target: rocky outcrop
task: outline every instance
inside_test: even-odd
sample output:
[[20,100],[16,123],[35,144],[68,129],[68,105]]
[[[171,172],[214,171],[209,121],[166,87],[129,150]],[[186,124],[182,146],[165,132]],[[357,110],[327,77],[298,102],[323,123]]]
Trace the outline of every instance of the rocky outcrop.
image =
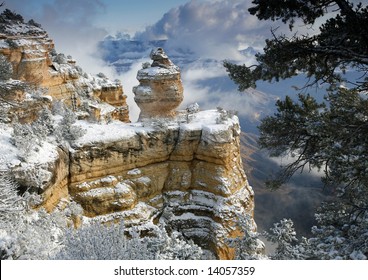
[[153,60],[152,64],[138,71],[137,78],[140,84],[132,89],[135,95],[135,100],[141,111],[139,118],[141,120],[158,117],[171,117],[175,116],[175,111],[183,100],[183,88],[181,80],[179,68],[172,63],[162,48],[157,48],[151,52],[151,59]]
[[[47,90],[47,94],[53,98],[62,101],[75,111],[82,110],[86,111],[91,114],[92,119],[98,118],[103,119],[116,119],[125,122],[129,122],[129,112],[122,86],[119,81],[111,81],[102,74],[94,76],[85,73],[80,67],[76,65],[76,61],[71,57],[56,53],[53,40],[49,38],[47,33],[37,24],[32,21],[26,23],[14,13],[8,11],[0,15],[1,26],[0,35],[0,54],[6,56],[11,63],[13,68],[13,79],[28,82],[34,86],[38,86]],[[111,107],[107,107],[100,103],[108,103]]]
[[215,110],[193,113],[189,124],[187,118],[178,116],[176,120],[166,121],[166,127],[162,127],[162,123],[143,124],[139,123],[130,125],[122,124],[119,128],[120,136],[110,140],[94,138],[94,142],[90,143],[91,135],[86,135],[78,141],[70,155],[70,193],[74,200],[81,204],[87,216],[92,217],[100,216],[107,220],[120,219],[122,214],[127,225],[163,220],[172,229],[176,228],[186,236],[193,239],[206,248],[215,252],[219,258],[232,258],[233,251],[227,247],[225,239],[239,234],[237,223],[237,215],[253,214],[253,192],[243,171],[239,149],[239,124],[236,117],[224,118],[223,113]]
[[42,200],[38,207],[43,207],[48,211],[52,211],[59,204],[62,199],[69,199],[69,192],[68,188],[69,184],[69,156],[68,152],[58,147],[57,147],[50,144],[40,148],[40,151],[42,159],[36,157],[32,160],[26,162],[16,161],[13,162],[10,167],[12,176],[15,179],[22,189],[37,193],[41,195]]
[[[10,124],[3,124],[6,135],[0,134],[9,151],[8,160],[1,163],[4,167],[9,168],[19,184],[42,195],[44,207],[50,211],[62,200],[72,200],[82,205],[84,216],[106,222],[123,220],[127,227],[137,225],[143,228],[149,224],[164,224],[168,231],[176,230],[212,252],[220,259],[230,259],[234,257],[234,249],[227,246],[227,239],[241,234],[237,221],[239,215],[253,215],[254,204],[253,191],[249,185],[242,166],[239,141],[240,131],[238,118],[221,109],[200,112],[197,103],[183,111],[176,111],[184,97],[179,68],[173,64],[162,49],[156,49],[151,54],[152,64],[144,66],[138,73],[137,78],[140,84],[134,88],[135,100],[141,109],[140,122],[128,123],[128,110],[120,82],[111,82],[102,74],[93,77],[83,72],[73,59],[53,51],[53,43],[39,26],[19,20],[15,23],[1,14],[0,53],[6,56],[12,63],[15,79],[34,83],[48,89],[49,98],[43,94],[30,99],[26,91],[10,91],[9,100],[27,104],[31,111],[24,112],[25,107],[11,108],[13,115],[24,116],[24,122],[33,122],[36,118],[32,114],[51,104],[51,99],[61,100],[76,112],[79,118],[76,129],[86,130],[86,134],[76,140],[69,138],[68,143],[47,139],[28,152],[32,155],[23,162],[19,161],[19,152],[9,140],[13,129]],[[104,118],[109,118],[109,122],[95,122]]]

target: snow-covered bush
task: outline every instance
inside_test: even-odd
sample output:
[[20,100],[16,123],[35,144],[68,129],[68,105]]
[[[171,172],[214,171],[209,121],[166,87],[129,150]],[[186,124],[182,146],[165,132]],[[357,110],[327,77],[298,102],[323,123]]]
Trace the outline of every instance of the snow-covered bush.
[[281,259],[285,260],[298,259],[307,259],[328,260],[332,259],[343,260],[355,259],[366,260],[368,257],[368,218],[367,211],[361,211],[358,215],[352,214],[353,212],[340,203],[332,202],[323,204],[321,208],[316,214],[317,226],[312,227],[312,237],[308,239],[304,237],[298,240],[291,220],[284,219],[274,225],[268,233],[264,233],[265,237],[276,246],[275,252],[268,256],[272,259]]
[[216,118],[216,123],[218,124],[222,124],[224,123],[238,114],[239,113],[235,110],[226,110],[221,107],[217,107],[218,114],[219,113],[220,113],[219,117]]
[[38,131],[40,131],[40,136],[41,134],[42,139],[44,139],[47,137],[45,136],[51,135],[54,131],[55,129],[51,111],[49,109],[45,108],[40,112],[39,117],[36,122],[35,122],[31,125]]
[[19,154],[22,159],[22,160],[26,160],[32,151],[36,144],[37,139],[31,126],[32,125],[26,124],[14,123],[13,128],[12,140],[14,145],[19,149]]
[[50,259],[59,249],[59,244],[58,240],[63,233],[63,229],[65,225],[65,221],[62,214],[58,212],[48,213],[44,210],[37,211],[33,210],[29,210],[18,213],[12,220],[7,221],[3,224],[4,229],[1,233],[2,240],[0,242],[4,247],[0,249],[3,253],[2,259]]
[[38,203],[39,199],[37,195],[32,195],[26,192],[22,197],[18,193],[17,186],[8,174],[1,173],[0,176],[0,221],[1,225],[0,234],[0,259],[49,259],[55,252],[59,250],[58,238],[63,232],[66,222],[65,215],[58,211],[54,211],[51,215],[44,210],[37,211],[33,209],[34,203]]
[[155,259],[166,260],[198,260],[203,258],[201,257],[205,257],[201,247],[197,245],[191,240],[187,240],[183,237],[181,233],[175,231],[169,236],[165,230],[161,229],[158,233],[157,242],[153,243],[157,245],[157,251]]
[[19,47],[18,43],[14,40],[12,39],[6,39],[5,41],[10,49],[15,49]]
[[24,20],[22,16],[21,15],[14,12],[6,8],[0,16],[0,22],[15,21],[15,22],[24,23]]
[[142,69],[146,69],[150,67],[151,67],[151,63],[149,62],[146,62],[142,63]]
[[31,18],[28,22],[28,24],[36,27],[41,28],[41,24],[40,24],[36,22],[32,19]]
[[137,228],[126,229],[123,223],[109,225],[105,225],[98,222],[94,222],[89,225],[86,225],[76,230],[68,229],[65,234],[62,250],[55,256],[55,259],[102,260],[126,259],[130,260],[141,259],[147,260],[158,259],[200,259],[202,252],[201,248],[190,241],[188,242],[175,233],[169,237],[165,230],[157,227],[153,236],[147,236],[142,238]]
[[300,251],[299,242],[296,236],[296,232],[292,220],[283,218],[279,223],[275,223],[273,228],[270,229],[270,232],[266,232],[263,234],[266,238],[269,241],[276,245],[275,252],[269,256],[271,259],[280,260],[305,259],[305,255]]
[[58,125],[57,129],[55,131],[56,136],[58,141],[61,142],[64,140],[71,141],[73,141],[84,135],[87,132],[81,127],[77,125],[74,125],[76,121],[76,115],[70,110],[66,108],[62,114],[62,119]]
[[11,64],[5,56],[1,54],[0,57],[0,81],[4,81],[8,80],[12,77],[13,71],[12,65]]
[[66,54],[60,53],[58,55],[57,53],[54,57],[53,55],[53,61],[59,64],[67,64],[67,59],[65,55]]
[[107,79],[106,75],[103,73],[101,72],[97,74],[97,77],[104,79]]
[[239,226],[242,232],[242,237],[231,238],[227,240],[229,246],[235,248],[236,252],[235,253],[235,259],[242,260],[248,260],[267,259],[267,257],[264,253],[264,246],[263,242],[259,239],[259,235],[256,231],[251,217],[247,215],[243,216],[244,215],[239,215],[238,220]]
[[37,146],[41,146],[43,142],[47,139],[47,136],[51,134],[54,130],[53,126],[53,122],[51,118],[50,112],[46,109],[41,112],[39,119],[31,124],[21,124],[15,121],[13,125],[12,142],[19,150],[19,154],[22,160],[26,161],[32,151],[36,150]]
[[24,210],[24,205],[23,203],[24,199],[18,195],[18,186],[14,180],[12,180],[9,174],[3,171],[0,171],[0,222],[4,222],[8,217],[8,215]]
[[359,212],[353,212],[353,206],[343,205],[342,203],[334,202],[323,204],[316,214],[317,225],[312,228],[313,237],[308,240],[308,246],[304,248],[308,254],[308,257],[312,259],[342,259],[346,260],[351,259],[362,259],[366,260],[368,257],[368,211],[363,209]]
[[73,260],[101,260],[124,259],[150,259],[149,252],[141,242],[135,238],[129,240],[125,236],[125,229],[123,224],[116,224],[108,226],[98,222],[94,222],[89,225],[86,225],[76,230],[71,228],[66,230],[64,237],[63,246],[60,252],[56,254],[55,259]]

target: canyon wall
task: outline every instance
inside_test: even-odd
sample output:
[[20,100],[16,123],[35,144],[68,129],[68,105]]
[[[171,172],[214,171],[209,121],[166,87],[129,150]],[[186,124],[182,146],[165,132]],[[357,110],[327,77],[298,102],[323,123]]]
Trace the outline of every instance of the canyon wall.
[[73,200],[82,206],[85,219],[97,219],[103,222],[113,222],[123,220],[127,227],[138,226],[143,229],[150,224],[164,224],[169,232],[176,230],[212,252],[220,259],[233,259],[235,250],[227,245],[227,239],[242,235],[237,222],[239,214],[253,217],[254,195],[243,169],[240,154],[240,130],[238,118],[222,109],[203,111],[195,104],[184,110],[177,110],[183,98],[183,89],[179,68],[173,64],[160,47],[151,53],[152,64],[144,66],[137,74],[138,85],[133,89],[136,101],[141,110],[140,121],[136,123],[129,123],[129,112],[120,82],[110,81],[102,73],[94,77],[84,72],[72,58],[55,52],[53,42],[39,26],[27,23],[10,21],[3,14],[0,19],[2,23],[0,38],[0,53],[10,61],[13,69],[13,79],[5,82],[14,86],[14,81],[31,83],[41,92],[39,98],[27,98],[27,89],[20,92],[8,90],[9,100],[18,103],[8,111],[17,117],[2,125],[6,134],[3,138],[10,151],[16,150],[10,142],[12,128],[11,123],[18,120],[23,123],[31,123],[36,120],[42,108],[51,108],[57,99],[70,107],[79,119],[76,124],[87,133],[76,140],[56,142],[49,140],[30,152],[31,156],[26,160],[19,158],[15,151],[10,160],[2,164],[11,170],[14,177],[22,187],[37,191],[43,198],[42,206],[51,211],[61,203]]
[[[60,100],[75,111],[81,110],[88,111],[92,118],[99,120],[104,118],[115,119],[125,122],[129,122],[129,112],[122,86],[119,81],[110,81],[104,74],[100,73],[95,76],[85,73],[72,57],[56,52],[53,40],[48,36],[47,32],[37,25],[26,23],[8,18],[3,14],[1,19],[0,46],[0,55],[4,55],[11,63],[13,70],[13,79],[23,81],[36,88],[41,88],[46,91],[46,94],[56,100]],[[38,110],[33,110],[34,115],[37,115]],[[19,95],[12,98],[19,100]]]
[[[108,141],[104,133],[101,140],[96,139],[97,129],[79,139],[70,155],[70,183],[69,190],[71,197],[83,207],[86,216],[92,217],[101,216],[105,221],[123,218],[127,225],[138,225],[146,222],[164,220],[170,229],[177,229],[187,237],[193,239],[205,248],[215,252],[219,258],[233,258],[233,250],[226,246],[226,238],[238,236],[237,215],[253,215],[253,192],[248,183],[242,167],[239,144],[240,129],[237,117],[229,117],[221,123],[216,123],[222,113],[215,110],[192,113],[190,124],[185,120],[170,120],[163,129],[157,122],[144,126],[140,123],[131,125],[123,124],[118,129],[121,134]],[[94,143],[89,141],[93,137]]]

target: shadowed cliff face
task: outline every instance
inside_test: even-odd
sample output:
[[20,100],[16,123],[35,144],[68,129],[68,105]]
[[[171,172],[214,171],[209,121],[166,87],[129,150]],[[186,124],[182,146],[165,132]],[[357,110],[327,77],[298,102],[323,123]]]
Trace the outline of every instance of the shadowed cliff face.
[[283,218],[291,218],[294,222],[295,227],[298,235],[309,236],[311,228],[315,223],[314,215],[315,211],[324,200],[328,199],[328,195],[321,182],[319,177],[309,173],[297,175],[291,179],[291,181],[277,190],[273,191],[267,189],[264,182],[279,170],[280,166],[276,161],[270,159],[265,151],[261,151],[257,146],[257,135],[243,132],[240,139],[241,143],[241,152],[244,169],[248,177],[249,182],[255,193],[255,218],[258,227],[258,231],[268,230],[274,223],[278,222]]

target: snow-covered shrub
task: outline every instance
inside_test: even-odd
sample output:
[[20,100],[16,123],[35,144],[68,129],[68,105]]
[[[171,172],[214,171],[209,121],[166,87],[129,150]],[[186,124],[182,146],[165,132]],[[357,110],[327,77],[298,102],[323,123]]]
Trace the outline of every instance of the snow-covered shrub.
[[39,117],[36,122],[35,122],[31,125],[33,126],[35,130],[39,131],[41,133],[39,133],[42,139],[44,139],[47,137],[45,136],[51,135],[54,131],[55,130],[54,126],[54,122],[53,120],[51,111],[49,109],[45,108],[40,112]]
[[32,151],[37,150],[37,146],[41,146],[44,140],[46,140],[47,136],[51,134],[54,130],[53,126],[53,122],[51,118],[50,112],[46,109],[41,112],[39,119],[31,124],[21,124],[16,121],[13,125],[12,142],[19,150],[19,154],[22,160],[26,161]]
[[142,69],[146,69],[150,67],[151,67],[151,63],[149,62],[146,62],[142,63]]
[[23,18],[21,15],[14,12],[6,8],[0,16],[0,22],[15,21],[20,23],[24,23],[24,19]]
[[17,212],[24,210],[24,203],[23,205],[24,199],[18,195],[18,186],[14,180],[10,176],[7,172],[0,171],[0,222],[4,222],[8,217],[8,215]]
[[362,209],[357,215],[349,206],[336,202],[323,203],[316,215],[317,225],[312,227],[312,237],[308,239],[302,236],[301,241],[296,238],[296,234],[291,220],[284,219],[274,225],[268,233],[264,233],[265,237],[277,246],[275,252],[269,256],[272,259],[307,259],[328,260],[332,259],[343,260],[359,259],[365,261],[368,257],[368,213]]
[[8,115],[9,111],[9,108],[7,106],[3,106],[6,104],[1,104],[0,107],[0,123],[9,123],[11,121]]
[[342,259],[346,260],[351,259],[362,259],[366,260],[368,257],[368,211],[362,208],[360,211],[354,212],[353,205],[348,205],[336,202],[332,202],[328,203],[324,203],[318,211],[316,215],[317,225],[312,228],[313,237],[308,240],[308,246],[304,248],[307,253],[309,258],[314,259]]
[[36,144],[36,140],[37,140],[31,125],[27,124],[14,123],[13,128],[12,139],[13,143],[19,150],[19,154],[22,159],[22,160],[26,160],[32,151]]
[[3,247],[0,248],[2,259],[49,259],[60,249],[59,240],[60,236],[62,236],[65,225],[65,220],[62,214],[56,211],[52,213],[48,213],[44,210],[37,211],[29,209],[18,213],[11,219],[8,220],[3,223],[3,229],[0,234],[0,243]]
[[52,103],[52,108],[51,113],[54,115],[63,115],[66,109],[66,106],[64,102],[57,100]]
[[0,81],[4,81],[8,80],[12,77],[13,71],[12,65],[11,64],[5,56],[1,54],[0,57]]
[[272,259],[281,260],[304,259],[306,256],[300,251],[299,242],[296,236],[296,232],[292,220],[283,218],[279,223],[275,223],[273,228],[271,228],[269,232],[265,232],[263,235],[265,236],[267,240],[275,244],[276,246],[275,252],[269,256]]
[[59,64],[67,64],[67,59],[65,55],[66,54],[60,53],[58,55],[57,53],[54,57],[53,55],[53,61]]
[[0,173],[0,221],[1,225],[0,234],[0,259],[49,259],[55,252],[59,250],[58,238],[63,232],[66,222],[65,215],[57,210],[50,214],[43,210],[37,211],[33,210],[33,205],[39,203],[39,198],[37,195],[26,193],[21,196],[18,193],[18,187],[11,178],[7,173]]
[[222,108],[221,107],[217,107],[217,111],[221,114],[220,115],[217,119],[216,117],[216,123],[218,124],[222,124],[226,121],[228,120],[229,116],[228,112]]
[[235,259],[242,260],[248,260],[267,259],[267,257],[264,253],[264,246],[263,242],[259,239],[259,235],[256,231],[252,219],[249,215],[239,215],[238,220],[239,226],[242,233],[242,237],[230,238],[227,241],[229,246],[235,248]]
[[66,108],[62,116],[63,117],[58,126],[58,127],[55,132],[57,133],[57,138],[60,142],[64,139],[68,141],[73,141],[84,135],[86,132],[86,130],[82,129],[83,128],[77,125],[74,125],[76,121],[76,117],[75,113],[70,110]]
[[28,24],[36,27],[41,28],[41,24],[40,24],[36,22],[32,19],[31,18],[28,22]]
[[105,74],[101,72],[97,74],[97,77],[105,79],[107,78]]
[[157,245],[157,253],[154,259],[167,260],[198,260],[203,258],[205,253],[201,250],[203,249],[197,245],[191,240],[187,240],[183,237],[181,233],[175,231],[169,236],[165,230],[161,229],[158,233],[158,242],[152,243]]
[[140,258],[145,259],[152,259],[148,251],[142,243],[134,237],[129,240],[125,235],[125,226],[121,223],[107,226],[98,222],[94,222],[89,225],[86,225],[76,230],[71,228],[66,230],[64,237],[63,246],[60,252],[56,254],[55,259],[73,260],[102,260],[125,259],[136,259]]
[[10,49],[15,49],[19,47],[16,41],[12,39],[6,39],[5,41]]
[[67,230],[64,237],[63,248],[55,257],[55,259],[101,260],[106,260],[125,259],[129,260],[142,259],[146,260],[159,259],[200,259],[202,251],[198,246],[186,241],[175,234],[169,237],[164,229],[156,228],[154,236],[149,236],[142,238],[137,228],[126,229],[123,223],[109,225],[105,225],[98,222],[94,222],[89,225],[86,225],[76,230],[71,229]]

